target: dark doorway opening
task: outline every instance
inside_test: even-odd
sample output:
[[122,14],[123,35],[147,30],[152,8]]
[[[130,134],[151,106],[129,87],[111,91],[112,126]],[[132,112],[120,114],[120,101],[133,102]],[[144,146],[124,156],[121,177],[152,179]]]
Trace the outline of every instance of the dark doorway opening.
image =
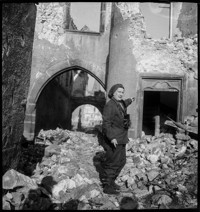
[[163,123],[167,120],[169,120],[168,116],[169,117],[175,121],[177,121],[178,115],[178,103],[179,93],[178,91],[174,92],[168,91],[144,91],[143,115],[142,130],[145,134],[146,135],[157,135],[160,133],[165,133],[168,131],[168,127]]

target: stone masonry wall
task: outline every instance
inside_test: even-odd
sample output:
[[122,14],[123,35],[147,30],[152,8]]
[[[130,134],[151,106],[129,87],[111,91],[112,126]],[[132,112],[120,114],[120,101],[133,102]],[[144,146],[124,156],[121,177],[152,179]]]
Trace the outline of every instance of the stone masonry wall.
[[30,79],[32,50],[33,41],[36,12],[36,8],[34,4],[30,3],[4,3],[2,6],[2,110],[3,114],[2,121],[2,139],[3,163],[3,171],[10,167],[16,167],[20,150],[19,142],[23,132],[23,124],[25,113],[23,103],[28,94],[28,91]]

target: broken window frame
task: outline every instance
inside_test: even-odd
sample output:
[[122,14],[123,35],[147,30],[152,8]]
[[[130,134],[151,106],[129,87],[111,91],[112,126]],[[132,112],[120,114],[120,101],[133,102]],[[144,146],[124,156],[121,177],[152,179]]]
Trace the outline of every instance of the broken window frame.
[[64,24],[64,28],[66,32],[81,33],[85,34],[85,33],[87,34],[100,35],[104,32],[105,28],[105,16],[106,6],[106,2],[99,2],[101,3],[100,10],[100,16],[99,31],[95,32],[97,31],[85,31],[69,29],[70,27],[71,22],[70,19],[71,15],[70,17],[70,4],[75,2],[69,2],[65,4],[65,15],[64,20],[65,18]]
[[[173,35],[172,30],[172,26],[173,20],[172,22],[173,18],[173,2],[169,2],[165,1],[167,2],[163,1],[165,2],[157,2],[160,4],[167,4],[167,6],[161,8],[169,8],[169,18],[168,22],[169,20],[169,24],[168,39],[170,39],[171,40]],[[147,2],[142,2],[145,3]]]

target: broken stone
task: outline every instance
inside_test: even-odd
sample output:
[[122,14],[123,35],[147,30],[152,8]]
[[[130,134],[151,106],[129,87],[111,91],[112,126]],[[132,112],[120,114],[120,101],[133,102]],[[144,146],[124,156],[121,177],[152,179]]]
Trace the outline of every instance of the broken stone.
[[158,161],[159,157],[159,155],[152,154],[148,156],[147,159],[152,163],[156,163]]
[[84,184],[85,184],[85,183],[84,179],[81,175],[77,174],[72,178],[75,182],[76,183],[76,187],[78,187]]
[[3,176],[3,189],[12,189],[19,186],[28,186],[29,188],[36,189],[38,187],[35,181],[35,180],[32,179],[27,176],[24,175],[12,169],[8,170]]
[[59,155],[61,151],[61,149],[58,145],[54,144],[51,145],[45,148],[45,155],[46,157],[50,157],[54,154],[55,154]]
[[60,164],[64,164],[70,162],[71,159],[66,157],[61,157],[59,162]]
[[3,198],[2,204],[3,202],[2,207],[2,209],[5,210],[11,210],[11,205],[9,201],[4,197]]
[[147,171],[147,176],[149,181],[153,181],[159,174],[160,173],[156,170],[152,170],[148,172]]
[[172,202],[172,198],[167,195],[163,195],[159,198],[158,203],[158,205],[163,205],[161,204],[166,205]]
[[139,156],[134,156],[133,155],[132,160],[134,164],[139,164],[141,161]]
[[176,139],[182,140],[185,141],[189,140],[191,138],[189,136],[182,133],[177,133],[176,135]]
[[133,177],[129,177],[127,180],[127,186],[130,187],[134,184],[135,184],[135,181]]
[[66,192],[66,190],[75,188],[76,186],[75,182],[73,180],[69,179],[65,179],[63,180],[62,180],[57,184],[53,186],[52,191],[52,196],[53,194],[54,198],[59,199],[60,197],[60,193],[61,191]]
[[83,195],[78,199],[81,201],[85,203],[88,203],[88,200],[85,195]]
[[67,165],[62,165],[58,167],[57,172],[62,175],[63,174],[67,176],[72,177],[77,173],[78,169],[78,167],[77,167],[72,164],[65,164]]
[[186,151],[187,147],[186,146],[182,146],[180,150],[175,154],[176,157],[180,157],[184,155]]
[[100,191],[99,191],[95,189],[91,191],[90,192],[90,199],[94,198],[100,195]]

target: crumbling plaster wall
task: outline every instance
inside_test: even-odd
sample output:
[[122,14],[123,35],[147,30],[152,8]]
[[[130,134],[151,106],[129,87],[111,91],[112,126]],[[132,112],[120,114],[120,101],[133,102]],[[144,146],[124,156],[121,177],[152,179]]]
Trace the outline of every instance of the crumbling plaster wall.
[[59,3],[41,3],[37,4],[37,12],[34,39],[30,85],[26,108],[26,114],[24,125],[24,135],[27,140],[33,140],[34,135],[36,104],[37,99],[41,91],[49,80],[50,80],[59,72],[67,68],[78,66],[83,68],[93,73],[105,84],[107,62],[109,50],[110,21],[111,11],[111,3],[106,3],[106,9],[102,13],[104,21],[104,32],[100,33],[76,32],[67,31],[65,28],[66,7],[66,3]]
[[20,154],[20,141],[23,131],[23,123],[25,115],[24,111],[25,101],[24,101],[27,96],[30,81],[31,63],[33,41],[36,12],[36,6],[32,3],[3,3],[2,6],[2,145],[3,159],[2,163],[3,167],[3,172],[10,167],[16,168]]
[[[185,86],[183,98],[184,107],[183,112],[183,116],[194,114],[196,114],[196,110],[198,101],[197,90],[197,35],[195,34],[196,30],[190,30],[190,37],[175,37],[171,40],[167,39],[154,40],[146,35],[146,28],[143,15],[140,10],[140,3],[135,3],[114,3],[113,8],[114,8],[113,19],[113,26],[111,30],[110,58],[109,65],[108,86],[108,90],[114,83],[119,82],[124,83],[126,91],[126,96],[124,97],[136,96],[136,101],[134,106],[130,106],[128,111],[131,115],[132,129],[129,130],[131,137],[135,137],[136,133],[138,120],[138,112],[140,107],[139,103],[141,103],[139,93],[136,92],[140,90],[139,78],[141,74],[147,75],[147,76],[155,74],[162,76],[170,75],[185,77]],[[187,15],[191,16],[191,13],[187,13],[187,6],[183,2],[181,11],[178,17],[181,19],[183,10],[185,12],[184,17],[185,19]],[[184,27],[181,27],[182,33],[185,36]],[[193,25],[194,29],[198,25]],[[179,19],[177,23],[181,23]],[[189,12],[191,7],[188,7]]]

